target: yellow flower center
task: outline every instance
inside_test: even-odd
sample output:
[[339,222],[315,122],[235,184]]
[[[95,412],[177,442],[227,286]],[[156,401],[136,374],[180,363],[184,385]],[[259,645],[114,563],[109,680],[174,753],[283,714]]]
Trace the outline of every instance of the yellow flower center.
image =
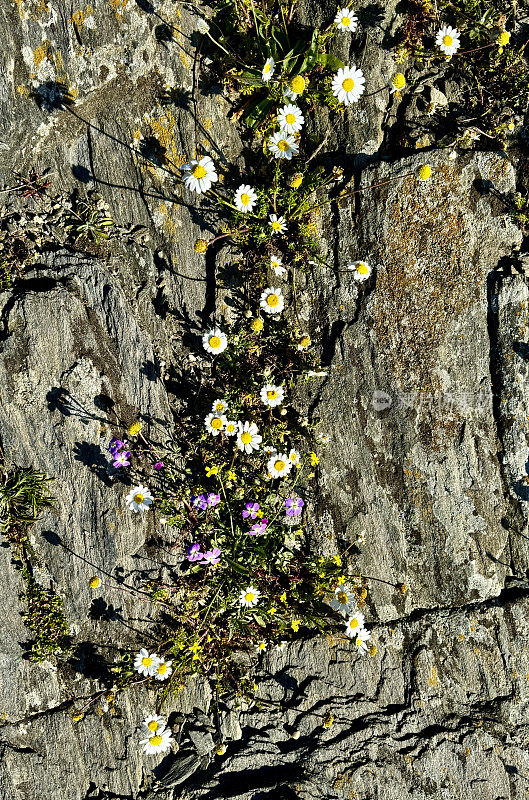
[[142,493],[138,493],[136,494],[135,494],[133,499],[137,504],[141,504],[144,500],[144,495],[140,494]]
[[445,46],[451,46],[453,42],[453,37],[447,34],[447,35],[444,36],[442,41]]
[[218,349],[220,347],[221,343],[221,339],[217,336],[211,336],[209,339],[209,346],[214,349]]
[[276,471],[280,472],[285,469],[285,462],[282,460],[278,460],[274,462],[274,467]]
[[152,658],[148,657],[144,657],[142,660],[142,665],[146,667],[148,667],[152,665]]
[[254,332],[258,332],[262,330],[263,326],[263,321],[257,318],[252,321],[251,325],[252,329]]
[[277,145],[278,149],[282,152],[286,152],[289,148],[289,144],[287,140],[282,139],[278,141]]
[[276,399],[278,395],[277,391],[273,390],[269,390],[268,392],[267,390],[267,398],[270,399]]
[[157,671],[158,671],[158,674],[163,675],[167,672],[167,664],[163,663],[161,664],[160,664]]
[[243,432],[240,437],[243,444],[247,444],[251,443],[252,439],[252,435],[248,432]]
[[294,93],[299,94],[303,92],[306,87],[306,79],[302,76],[299,75],[294,77],[290,83],[290,88]]
[[218,417],[214,417],[211,421],[211,427],[219,431],[222,427],[222,420]]
[[277,221],[273,221],[271,224],[272,229],[276,231],[280,231],[281,229],[281,224]]
[[292,113],[288,113],[285,118],[287,124],[292,125],[295,123],[296,118],[294,114]]
[[245,601],[248,602],[252,602],[254,599],[254,593],[250,592],[246,592],[244,596]]
[[432,170],[430,166],[426,164],[427,165],[422,165],[418,170],[417,172],[418,176],[421,180],[427,180],[431,177]]
[[215,410],[220,413],[224,410],[224,404],[222,403],[217,403],[215,406]]
[[198,164],[192,169],[192,174],[196,179],[200,179],[205,177],[207,173],[206,169],[202,166],[202,165]]
[[270,72],[271,66],[269,63],[266,63],[263,70],[265,74],[268,74]]
[[147,724],[149,725],[147,726],[150,731],[155,732],[158,728],[158,722],[155,720],[153,720]]
[[310,338],[309,336],[305,336],[301,338],[300,342],[300,346],[305,348],[309,347],[310,343]]
[[397,89],[401,89],[404,88],[406,82],[405,79],[404,75],[400,73],[395,73],[392,78],[392,82],[393,86]]
[[353,79],[349,77],[343,80],[342,84],[342,88],[343,88],[345,92],[349,92],[353,90],[355,84]]
[[358,266],[356,268],[359,273],[363,275],[368,274],[368,267],[365,263],[361,262],[360,263],[356,265]]
[[349,626],[352,629],[356,629],[358,626],[358,620],[355,618],[354,618],[350,621]]
[[362,641],[361,637],[358,637],[355,642],[357,647],[360,647],[362,643]]
[[157,735],[154,736],[149,739],[149,743],[153,746],[159,746],[162,742],[163,741],[161,736]]
[[346,16],[344,16],[341,21],[342,25],[347,26],[351,25],[350,24],[350,18]]
[[100,584],[100,578],[96,576],[95,576],[90,580],[89,584],[90,588],[95,589],[96,587],[97,589]]
[[250,197],[247,193],[243,193],[240,199],[242,204],[247,206],[250,201]]
[[344,592],[340,592],[337,596],[338,601],[342,604],[346,604],[348,601],[348,597],[346,593]]
[[510,33],[506,31],[502,31],[499,35],[497,41],[497,43],[501,46],[507,45],[509,43],[510,37]]
[[271,307],[276,307],[279,303],[279,296],[274,293],[272,293],[267,296],[266,301],[267,305]]
[[259,650],[265,650],[266,648],[266,644],[264,642],[260,642],[262,643],[259,643]]
[[235,425],[233,424],[228,424],[226,427],[227,432],[233,432],[235,428]]

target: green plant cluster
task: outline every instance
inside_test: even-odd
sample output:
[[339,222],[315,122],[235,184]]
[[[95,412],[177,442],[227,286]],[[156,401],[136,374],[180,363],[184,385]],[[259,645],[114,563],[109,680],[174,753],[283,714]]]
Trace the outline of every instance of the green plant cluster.
[[23,615],[25,625],[35,638],[27,644],[27,656],[37,663],[57,653],[67,654],[70,646],[69,627],[64,613],[62,600],[53,589],[44,587],[34,578],[33,567],[38,564],[38,558],[29,541],[29,532],[44,509],[53,507],[53,499],[49,490],[50,478],[32,468],[15,468],[9,471],[0,463],[0,530],[11,545],[13,562],[19,571],[25,583],[25,590],[21,595],[21,600],[27,605]]

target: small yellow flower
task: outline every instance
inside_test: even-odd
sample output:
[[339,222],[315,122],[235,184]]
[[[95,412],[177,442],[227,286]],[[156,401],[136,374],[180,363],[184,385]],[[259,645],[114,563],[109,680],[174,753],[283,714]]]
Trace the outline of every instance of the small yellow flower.
[[274,615],[277,611],[278,610],[274,607],[270,607],[272,608],[268,609],[268,614],[270,615]]
[[408,589],[407,585],[403,583],[401,584],[397,584],[395,588],[399,591],[404,595],[407,593]]
[[339,555],[335,555],[332,559],[337,566],[341,566],[341,559]]
[[209,477],[218,475],[219,470],[219,466],[214,466],[210,467],[205,467],[206,476],[209,478]]
[[315,466],[319,464],[319,459],[315,452],[311,452],[310,454],[310,458],[311,466]]
[[432,173],[432,169],[430,165],[424,164],[419,167],[416,172],[417,175],[420,180],[425,181],[430,179]]
[[194,245],[194,251],[198,253],[203,254],[206,252],[208,245],[208,241],[204,239],[200,238],[198,239],[197,239]]
[[104,699],[109,703],[114,701],[114,697],[115,697],[113,692],[108,692],[104,695]]
[[218,744],[216,747],[215,751],[218,756],[223,756],[226,752],[226,746],[222,744]]
[[405,76],[401,73],[397,72],[393,74],[391,80],[392,86],[398,91],[402,90],[406,84]]
[[289,86],[293,93],[300,94],[307,88],[308,82],[303,76],[297,75],[291,80]]
[[291,627],[295,633],[296,632],[300,629],[299,628],[301,623],[301,620],[293,620],[291,623]]
[[503,29],[497,38],[497,42],[499,46],[504,46],[508,44],[510,39],[510,33],[504,30]]
[[284,592],[280,595],[279,599],[282,603],[286,603],[287,597],[286,592]]
[[370,657],[374,657],[376,655],[377,651],[377,647],[375,644],[371,644],[368,649],[368,653]]
[[82,712],[81,713],[77,713],[73,715],[72,719],[74,723],[75,723],[83,719],[84,715]]
[[264,324],[262,319],[260,318],[254,318],[251,323],[251,327],[254,332],[259,333],[263,328]]
[[333,715],[329,712],[325,719],[323,723],[323,727],[327,729],[331,727],[333,725],[334,719]]
[[303,180],[303,174],[301,173],[295,173],[293,177],[291,179],[289,183],[289,187],[296,189],[300,186]]
[[236,479],[236,474],[231,470],[229,470],[226,477],[228,481],[235,481]]
[[341,575],[342,576],[338,576],[337,583],[337,585],[341,585],[345,583],[345,576]]
[[131,436],[135,436],[139,434],[142,428],[142,424],[138,421],[136,421],[130,425],[127,432]]
[[99,586],[101,582],[100,578],[98,576],[94,576],[89,580],[89,585],[91,589],[97,589]]
[[311,344],[311,340],[309,335],[305,334],[300,338],[297,346],[299,351],[300,350],[306,350]]

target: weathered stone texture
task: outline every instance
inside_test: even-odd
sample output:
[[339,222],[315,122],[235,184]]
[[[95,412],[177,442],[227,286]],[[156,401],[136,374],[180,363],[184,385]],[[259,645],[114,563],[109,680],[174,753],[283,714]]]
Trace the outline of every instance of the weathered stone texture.
[[[527,794],[528,629],[527,624],[527,356],[527,281],[516,268],[521,236],[497,196],[480,191],[484,180],[504,194],[516,188],[514,165],[504,153],[470,153],[451,160],[446,150],[360,167],[372,160],[402,112],[384,93],[367,99],[330,130],[326,149],[358,187],[381,184],[319,214],[329,267],[309,275],[300,310],[329,374],[300,389],[300,401],[332,439],[321,460],[322,480],[313,515],[312,545],[330,553],[352,545],[361,572],[410,587],[405,596],[385,584],[374,584],[367,613],[379,646],[376,658],[363,660],[342,640],[313,639],[263,659],[258,692],[267,701],[288,705],[225,711],[220,721],[229,749],[207,766],[215,732],[200,716],[210,705],[209,689],[196,680],[168,707],[176,730],[180,713],[187,716],[181,739],[198,750],[199,770],[174,790],[162,782],[178,756],[171,753],[155,771],[163,800],[358,798],[362,800],[519,799]],[[44,564],[42,578],[60,591],[75,638],[75,658],[66,666],[28,664],[20,647],[29,637],[20,617],[20,577],[1,548],[3,599],[0,615],[0,796],[15,800],[77,800],[148,797],[153,780],[153,765],[138,752],[136,729],[141,714],[151,709],[152,697],[142,688],[119,701],[119,715],[90,715],[78,726],[72,722],[69,701],[98,690],[96,640],[112,646],[138,642],[150,608],[107,586],[95,606],[86,581],[93,572],[160,574],[145,543],[154,531],[152,520],[122,514],[124,486],[113,481],[104,450],[112,420],[150,419],[158,435],[171,425],[171,393],[158,378],[168,364],[175,375],[206,321],[230,313],[216,279],[218,260],[193,253],[195,238],[219,232],[202,199],[189,208],[173,176],[198,143],[208,147],[220,166],[245,170],[240,133],[228,116],[232,108],[208,72],[206,59],[194,70],[192,8],[167,0],[94,0],[90,5],[6,0],[0,11],[0,178],[10,186],[13,170],[52,168],[54,188],[99,191],[123,233],[119,243],[82,256],[61,246],[38,261],[15,293],[0,296],[0,435],[8,463],[35,467],[54,477],[58,513],[49,512],[34,530],[33,543]],[[365,21],[379,15],[364,43],[370,89],[381,87],[396,66],[388,45],[399,16],[396,2],[377,9],[362,2]],[[368,285],[360,291],[344,267],[358,257],[376,267]],[[333,17],[335,9],[305,5],[306,22]],[[77,99],[70,109],[57,109],[57,81]],[[435,166],[433,180],[421,184],[412,173],[425,160]],[[314,133],[328,132],[326,116],[310,125]],[[321,723],[330,709],[337,721],[326,731]],[[416,88],[417,95],[434,90],[432,81]],[[197,79],[198,124],[192,117]],[[167,38],[167,23],[181,29]]]

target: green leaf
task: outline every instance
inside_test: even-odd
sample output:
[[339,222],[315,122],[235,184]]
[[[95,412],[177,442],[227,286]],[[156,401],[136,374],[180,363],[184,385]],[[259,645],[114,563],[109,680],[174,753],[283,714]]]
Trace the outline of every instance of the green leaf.
[[256,614],[253,614],[254,619],[257,624],[261,627],[266,627],[266,623],[267,624],[262,617]]
[[244,115],[244,118],[248,127],[254,128],[259,126],[270,112],[274,106],[274,100],[268,97],[261,100],[254,101],[248,108]]
[[344,63],[333,54],[327,54],[323,53],[318,55],[317,59],[317,63],[334,71],[344,68]]

